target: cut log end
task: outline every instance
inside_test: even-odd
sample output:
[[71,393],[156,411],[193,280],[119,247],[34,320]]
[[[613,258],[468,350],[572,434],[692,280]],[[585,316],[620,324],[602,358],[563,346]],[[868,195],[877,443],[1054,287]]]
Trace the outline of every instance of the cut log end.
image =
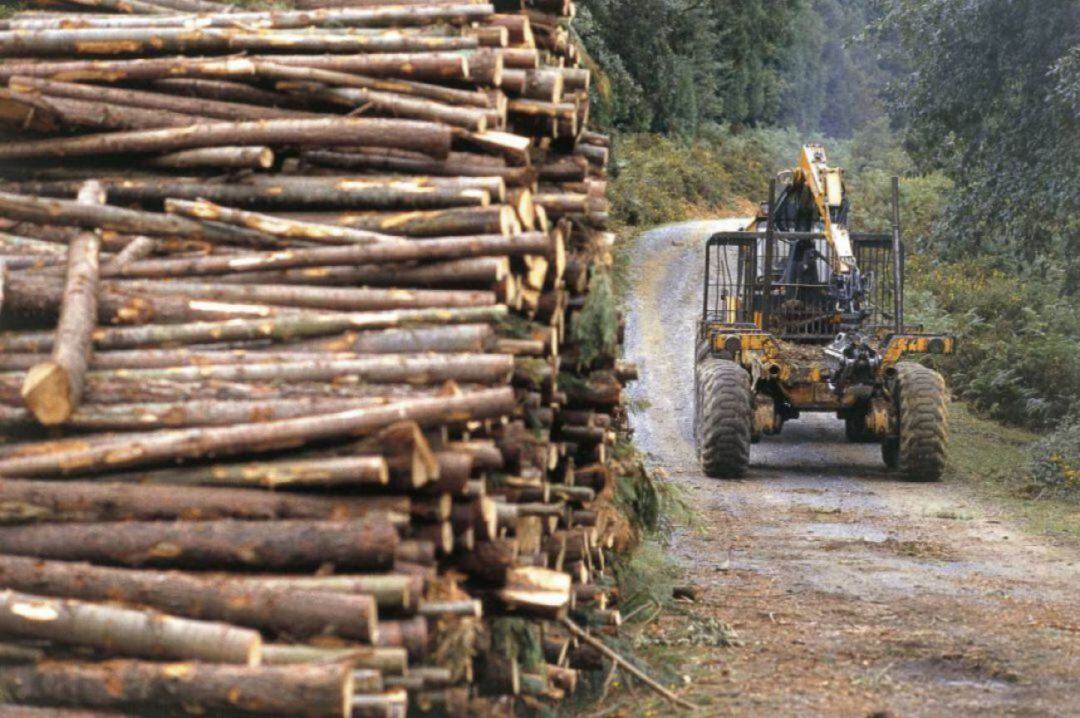
[[33,366],[28,372],[21,390],[21,395],[26,405],[33,413],[40,423],[47,425],[59,425],[70,417],[75,408],[71,393],[71,385],[66,370],[56,362],[48,361]]

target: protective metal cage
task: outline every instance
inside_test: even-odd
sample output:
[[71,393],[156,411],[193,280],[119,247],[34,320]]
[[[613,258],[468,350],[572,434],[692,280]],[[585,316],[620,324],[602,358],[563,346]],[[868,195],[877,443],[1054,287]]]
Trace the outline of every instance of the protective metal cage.
[[[831,271],[831,249],[823,234],[810,232],[773,232],[729,232],[715,234],[707,241],[703,306],[703,317],[706,322],[730,325],[753,325],[782,339],[804,342],[830,342],[839,330],[836,303],[830,293]],[[866,292],[862,308],[870,312],[862,324],[864,332],[895,328],[900,321],[895,314],[897,276],[902,286],[902,273],[894,271],[893,251],[894,237],[888,234],[859,234],[851,234],[857,265],[865,280]],[[784,275],[792,251],[798,252],[798,276]],[[903,267],[903,244],[897,243],[900,249],[899,267]],[[765,272],[767,256],[771,269]]]

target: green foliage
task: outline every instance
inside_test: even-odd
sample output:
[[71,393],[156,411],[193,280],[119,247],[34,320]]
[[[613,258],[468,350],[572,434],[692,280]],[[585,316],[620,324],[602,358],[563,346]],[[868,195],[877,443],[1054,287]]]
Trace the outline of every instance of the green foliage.
[[990,258],[934,263],[924,256],[909,261],[911,319],[923,323],[928,329],[953,332],[958,339],[956,355],[937,358],[935,363],[948,375],[952,389],[976,407],[997,419],[1032,427],[1052,426],[1074,411],[1073,404],[1080,391],[1080,301],[1056,291],[1057,281],[1035,282],[995,268]]
[[1032,484],[1032,492],[1038,497],[1051,497],[1080,499],[1080,420],[1074,420],[1040,440],[1032,447],[1029,468]]
[[617,346],[618,308],[609,274],[599,268],[594,268],[589,281],[589,290],[583,307],[573,324],[571,331],[574,341],[580,346],[579,367],[589,367],[595,360],[606,357],[614,358],[618,350]]
[[907,123],[906,144],[921,169],[942,169],[956,184],[946,215],[946,229],[940,235],[940,250],[953,258],[980,251],[998,256],[1001,267],[1020,263],[1036,277],[1057,265],[1069,267],[1062,288],[1075,293],[1080,277],[1080,192],[1076,191],[1074,178],[1080,155],[1080,4],[1072,0],[1019,1],[1015,0],[902,0],[883,4],[885,12],[878,25],[878,36],[898,39],[897,52],[908,69],[891,87],[891,108]]

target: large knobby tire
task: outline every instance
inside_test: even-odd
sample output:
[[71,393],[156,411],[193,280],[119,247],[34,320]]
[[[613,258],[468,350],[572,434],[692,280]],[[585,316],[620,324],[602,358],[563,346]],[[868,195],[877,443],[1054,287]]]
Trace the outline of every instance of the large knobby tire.
[[945,382],[937,372],[915,363],[898,363],[897,385],[899,392],[899,440],[896,449],[896,465],[905,481],[939,481],[944,473],[946,460],[947,422],[947,399]]
[[750,375],[741,367],[732,361],[709,357],[698,364],[698,424],[696,434],[699,461],[706,475],[715,478],[739,478],[746,474],[749,463],[752,421]]

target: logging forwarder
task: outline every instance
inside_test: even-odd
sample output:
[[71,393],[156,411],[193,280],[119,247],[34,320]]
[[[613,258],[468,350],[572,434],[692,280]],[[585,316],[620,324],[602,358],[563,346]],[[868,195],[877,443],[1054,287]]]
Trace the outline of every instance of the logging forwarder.
[[702,306],[695,353],[695,436],[700,463],[708,476],[733,479],[747,473],[752,445],[766,435],[780,434],[785,422],[798,418],[802,412],[833,412],[843,423],[850,442],[879,442],[885,464],[907,481],[939,480],[945,465],[947,391],[943,378],[932,369],[907,359],[914,354],[946,354],[954,351],[953,337],[928,333],[903,321],[904,251],[901,236],[897,177],[892,180],[892,232],[883,234],[851,233],[847,225],[849,206],[842,169],[829,166],[823,146],[811,144],[803,148],[797,165],[770,182],[769,197],[756,218],[742,231],[713,234],[707,241]]

